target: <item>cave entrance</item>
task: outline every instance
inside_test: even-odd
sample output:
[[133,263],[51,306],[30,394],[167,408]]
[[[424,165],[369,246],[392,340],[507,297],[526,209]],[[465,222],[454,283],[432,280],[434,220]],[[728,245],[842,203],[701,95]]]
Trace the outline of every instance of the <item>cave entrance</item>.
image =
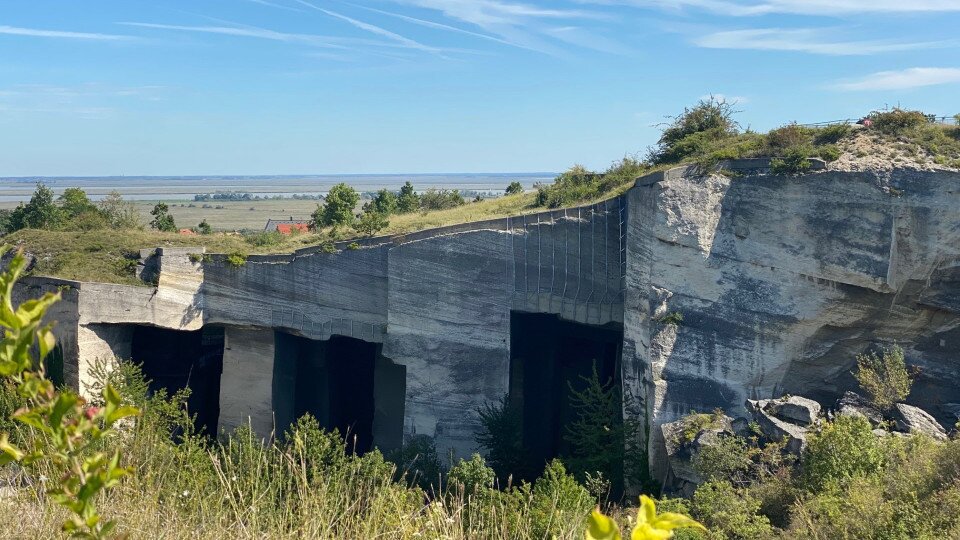
[[185,388],[189,388],[188,412],[195,417],[195,427],[199,433],[216,437],[219,413],[220,378],[223,366],[224,332],[222,327],[208,327],[195,331],[181,331],[148,326],[134,325],[130,342],[132,362],[140,364],[152,394],[163,389],[169,396]]
[[611,380],[620,389],[620,361],[623,333],[622,326],[617,324],[598,326],[565,321],[555,315],[518,312],[511,312],[511,356],[509,402],[521,415],[521,435],[524,453],[519,473],[521,478],[531,479],[542,473],[545,463],[556,457],[571,455],[571,449],[564,436],[566,426],[577,419],[578,414],[571,401],[571,388],[581,392],[587,385],[595,365],[601,384]]
[[330,340],[318,341],[282,332],[275,332],[275,350],[273,400],[278,435],[282,435],[290,425],[307,412],[318,420],[320,426],[328,430],[336,429],[347,438],[351,450],[361,454],[377,447],[386,452],[402,445],[402,437],[406,368],[393,363],[381,355],[381,345],[343,336],[332,336]]

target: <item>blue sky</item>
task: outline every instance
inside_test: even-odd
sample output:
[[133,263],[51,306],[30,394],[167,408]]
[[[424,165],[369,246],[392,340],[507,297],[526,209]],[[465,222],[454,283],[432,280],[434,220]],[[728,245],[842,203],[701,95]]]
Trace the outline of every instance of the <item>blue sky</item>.
[[740,124],[763,130],[792,121],[815,122],[856,116],[892,104],[951,116],[960,111],[960,0],[358,0],[354,2],[311,0],[0,0],[0,175],[262,174],[557,171],[577,162],[599,169],[627,154],[642,153],[657,140],[659,122],[710,93],[738,101]]

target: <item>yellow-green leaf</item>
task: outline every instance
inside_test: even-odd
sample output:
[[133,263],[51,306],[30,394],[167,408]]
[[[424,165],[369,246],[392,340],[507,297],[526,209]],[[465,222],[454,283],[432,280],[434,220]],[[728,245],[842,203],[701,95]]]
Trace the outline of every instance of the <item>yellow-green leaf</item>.
[[586,540],[621,540],[621,535],[614,520],[602,514],[598,509],[594,509],[588,520],[588,527],[585,536]]

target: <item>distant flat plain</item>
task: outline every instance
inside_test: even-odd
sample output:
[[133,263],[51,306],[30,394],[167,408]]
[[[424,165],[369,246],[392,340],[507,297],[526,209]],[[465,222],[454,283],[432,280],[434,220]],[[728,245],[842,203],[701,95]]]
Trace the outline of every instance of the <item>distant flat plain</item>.
[[[370,192],[385,188],[396,191],[408,180],[420,191],[430,188],[458,189],[500,193],[511,181],[519,181],[527,189],[538,183],[550,183],[555,173],[490,173],[486,174],[335,175],[299,176],[201,176],[179,177],[106,177],[0,178],[0,208],[11,208],[29,199],[38,182],[43,182],[58,194],[68,187],[81,187],[95,201],[115,190],[136,203],[146,222],[150,219],[149,212],[159,200],[168,204],[178,226],[183,228],[192,227],[205,220],[216,230],[262,229],[268,219],[308,219],[320,201],[292,199],[293,195],[323,195],[336,183],[345,182],[362,192]],[[212,200],[194,202],[194,195],[232,191],[249,193],[253,196],[261,196],[260,200],[234,201]],[[284,199],[265,199],[277,196]]]

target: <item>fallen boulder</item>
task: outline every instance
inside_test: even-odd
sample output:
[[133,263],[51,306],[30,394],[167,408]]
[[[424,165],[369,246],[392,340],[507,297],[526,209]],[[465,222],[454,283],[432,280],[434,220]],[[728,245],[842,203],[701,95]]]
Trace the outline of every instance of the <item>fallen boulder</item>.
[[895,423],[896,429],[903,432],[913,434],[924,434],[936,440],[945,440],[948,438],[945,429],[929,414],[920,408],[901,403],[897,403],[891,412],[892,419]]
[[874,429],[885,424],[882,412],[878,409],[872,406],[867,399],[852,391],[846,391],[837,403],[835,408],[838,413],[843,415],[860,416],[866,418]]
[[771,411],[773,409],[772,404],[779,400],[747,400],[746,407],[751,414],[754,420],[759,426],[760,430],[767,439],[774,441],[784,440],[786,450],[800,456],[806,445],[807,427],[798,425],[781,419],[775,416]]
[[768,400],[767,411],[779,419],[801,425],[805,427],[816,423],[821,411],[821,407],[819,403],[810,399],[799,396],[790,396],[772,400]]

